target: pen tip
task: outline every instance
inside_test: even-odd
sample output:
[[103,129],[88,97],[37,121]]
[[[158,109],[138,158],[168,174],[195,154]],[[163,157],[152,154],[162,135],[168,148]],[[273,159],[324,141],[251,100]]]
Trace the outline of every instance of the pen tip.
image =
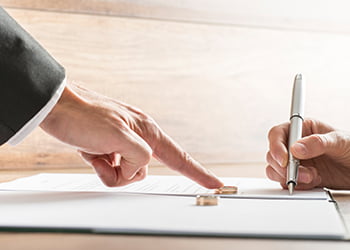
[[297,80],[302,80],[302,73],[301,75],[300,73],[296,75],[295,78]]
[[289,182],[291,183],[288,183],[288,187],[289,193],[291,196],[293,193],[295,184],[293,182]]

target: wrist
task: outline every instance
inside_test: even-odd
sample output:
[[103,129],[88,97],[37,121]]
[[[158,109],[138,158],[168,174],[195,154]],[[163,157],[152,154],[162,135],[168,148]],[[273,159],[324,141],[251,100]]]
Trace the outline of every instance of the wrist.
[[41,122],[40,127],[45,130],[49,130],[52,125],[57,123],[61,121],[61,118],[64,114],[64,116],[68,116],[68,112],[73,109],[73,107],[77,105],[78,102],[82,102],[81,98],[74,92],[70,84],[69,85],[68,81],[59,99],[55,105],[43,121]]

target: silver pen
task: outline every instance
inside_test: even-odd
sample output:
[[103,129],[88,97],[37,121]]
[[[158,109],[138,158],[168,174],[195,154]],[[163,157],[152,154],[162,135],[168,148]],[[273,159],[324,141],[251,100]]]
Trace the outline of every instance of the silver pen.
[[295,77],[293,89],[291,109],[290,119],[289,136],[288,146],[289,158],[287,169],[287,178],[286,182],[290,195],[293,193],[294,189],[297,184],[298,170],[300,161],[294,157],[291,153],[290,149],[293,144],[297,141],[302,138],[302,129],[304,117],[304,112],[305,90],[302,75],[298,73]]

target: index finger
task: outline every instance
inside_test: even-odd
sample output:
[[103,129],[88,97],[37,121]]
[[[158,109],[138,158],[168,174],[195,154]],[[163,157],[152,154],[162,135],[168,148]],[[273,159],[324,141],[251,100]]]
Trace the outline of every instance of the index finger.
[[159,129],[157,138],[154,138],[153,141],[149,141],[145,138],[153,150],[153,156],[158,160],[162,162],[172,169],[177,171],[201,185],[211,189],[216,188],[222,187],[223,183],[212,173],[195,160],[187,153],[172,139],[169,136]]
[[288,152],[287,147],[289,128],[289,123],[283,123],[283,124],[275,126],[270,130],[268,136],[270,153],[274,160],[279,163],[281,167],[285,167],[287,166],[288,158]]

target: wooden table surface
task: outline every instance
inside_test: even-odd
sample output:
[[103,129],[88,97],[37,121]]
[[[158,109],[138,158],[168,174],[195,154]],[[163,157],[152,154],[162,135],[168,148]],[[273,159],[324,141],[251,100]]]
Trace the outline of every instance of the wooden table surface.
[[[141,108],[155,118],[162,128],[200,162],[220,176],[264,177],[265,157],[268,145],[266,139],[269,128],[288,119],[292,81],[295,74],[302,72],[307,80],[306,115],[325,121],[336,127],[347,130],[350,123],[350,115],[344,115],[344,111],[350,105],[349,90],[350,76],[348,66],[350,59],[350,19],[347,0],[298,0],[288,3],[277,0],[201,0],[175,1],[143,0],[139,1],[107,0],[54,1],[46,0],[0,0],[0,4],[48,50],[66,69],[69,78],[81,82],[87,87]],[[98,248],[111,249],[232,249],[349,249],[350,242],[225,238],[170,237],[116,235],[99,235],[40,233],[0,233],[0,249],[94,249]],[[15,147],[5,146],[0,147],[0,182],[42,172],[91,172],[79,158],[74,150],[46,135],[37,128],[21,145]],[[346,192],[337,192],[335,196],[346,224],[350,228],[350,195]],[[176,174],[154,160],[150,166],[150,174]]]

